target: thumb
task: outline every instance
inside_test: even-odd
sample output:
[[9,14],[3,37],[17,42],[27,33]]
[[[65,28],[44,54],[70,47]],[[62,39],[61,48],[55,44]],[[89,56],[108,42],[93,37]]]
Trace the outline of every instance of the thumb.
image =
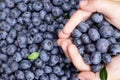
[[100,80],[99,75],[98,73],[90,72],[80,72],[82,73],[78,74],[78,78],[81,80]]
[[84,0],[80,1],[80,7],[83,11],[84,10],[92,12],[98,12],[104,14],[106,19],[112,24],[118,28],[120,29],[120,23],[117,21],[120,21],[120,17],[119,19],[120,15],[119,16],[120,12],[120,1],[114,0]]

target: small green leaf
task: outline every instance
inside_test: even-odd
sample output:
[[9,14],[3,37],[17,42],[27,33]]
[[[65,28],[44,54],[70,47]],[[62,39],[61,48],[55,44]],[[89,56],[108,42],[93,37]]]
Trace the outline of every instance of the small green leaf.
[[35,52],[31,53],[28,57],[28,59],[33,60],[35,60],[39,57],[40,53],[38,52]]
[[103,80],[107,80],[108,75],[107,72],[106,67],[104,67],[100,72],[100,79]]

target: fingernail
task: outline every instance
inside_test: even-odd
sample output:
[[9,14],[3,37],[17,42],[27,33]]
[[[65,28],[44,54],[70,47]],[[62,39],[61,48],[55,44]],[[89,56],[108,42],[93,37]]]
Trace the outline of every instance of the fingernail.
[[88,2],[88,0],[82,0],[80,3],[81,6],[86,6]]

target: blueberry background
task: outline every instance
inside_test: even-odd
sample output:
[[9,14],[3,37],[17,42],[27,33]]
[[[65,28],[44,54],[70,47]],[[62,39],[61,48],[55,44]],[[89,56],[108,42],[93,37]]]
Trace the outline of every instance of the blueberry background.
[[[0,0],[0,51],[0,80],[78,80],[77,76],[76,75],[79,71],[75,69],[73,65],[71,63],[65,56],[61,48],[57,45],[56,41],[58,38],[58,34],[64,26],[67,21],[70,17],[77,9],[79,0]],[[39,52],[40,54],[39,58],[36,60],[29,60],[28,57],[32,52]]]

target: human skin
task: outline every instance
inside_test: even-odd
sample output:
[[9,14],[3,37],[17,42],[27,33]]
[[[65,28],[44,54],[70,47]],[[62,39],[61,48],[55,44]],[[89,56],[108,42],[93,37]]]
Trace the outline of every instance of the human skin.
[[[104,14],[105,17],[108,22],[109,22],[117,28],[120,29],[120,0],[85,0],[80,2],[80,9],[77,10],[74,14],[69,20],[66,24],[62,31],[59,34],[58,45],[61,46],[65,53],[66,57],[70,60],[71,60],[71,61],[78,70],[82,71],[82,72],[78,74],[78,78],[81,80],[100,80],[99,76],[99,72],[97,73],[95,73],[90,70],[90,66],[86,64],[85,63],[83,60],[76,47],[74,44],[72,44],[70,36],[72,31],[73,31],[80,22],[84,21],[90,17],[93,12],[98,12]],[[119,71],[120,73],[120,55],[117,56],[113,58],[111,63],[106,65],[105,64],[108,74],[108,79],[106,80],[120,80]]]

